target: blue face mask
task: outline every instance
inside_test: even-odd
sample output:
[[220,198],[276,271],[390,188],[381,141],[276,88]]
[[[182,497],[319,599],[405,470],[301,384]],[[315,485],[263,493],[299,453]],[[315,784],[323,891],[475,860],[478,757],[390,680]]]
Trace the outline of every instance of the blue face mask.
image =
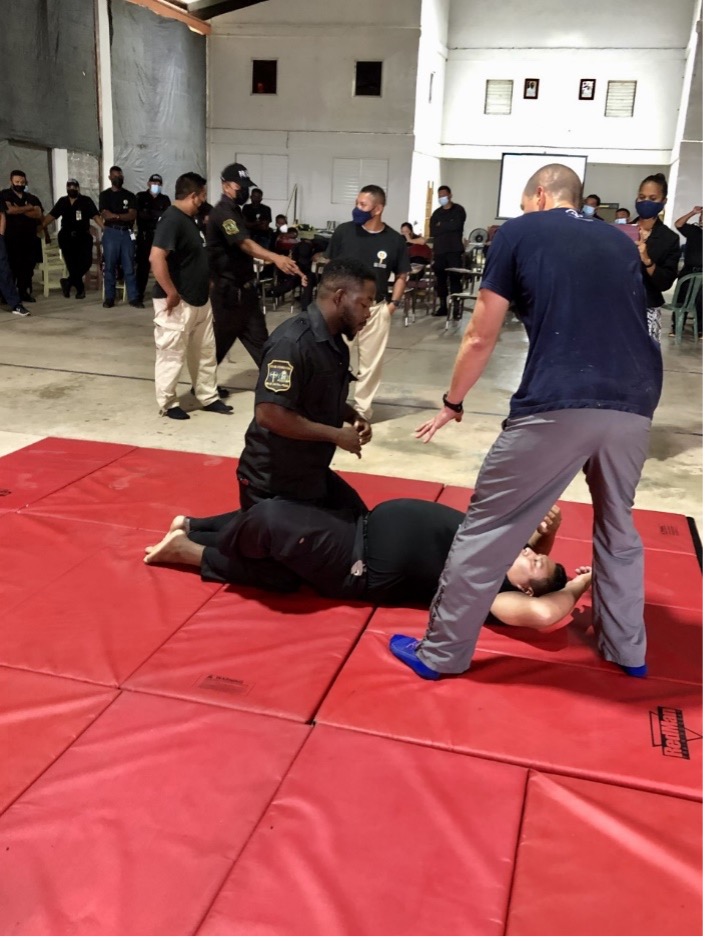
[[368,211],[355,207],[352,212],[352,218],[353,222],[357,225],[363,225],[369,221],[372,217],[372,213]]
[[439,205],[442,207],[448,204],[449,202],[449,197],[447,196],[440,196],[438,199]]
[[664,209],[665,203],[661,201],[656,201],[648,199],[643,200],[637,200],[635,203],[635,208],[638,216],[643,219],[648,219],[655,218]]
[[595,216],[596,208],[590,205],[585,204],[582,209],[583,216],[590,217]]
[[157,184],[151,184],[150,187],[150,193],[155,196],[161,193],[161,186]]

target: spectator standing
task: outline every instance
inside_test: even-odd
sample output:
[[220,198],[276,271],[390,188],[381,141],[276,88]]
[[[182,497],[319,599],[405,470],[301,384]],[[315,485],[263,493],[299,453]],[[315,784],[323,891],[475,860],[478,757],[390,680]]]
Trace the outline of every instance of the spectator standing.
[[115,303],[117,271],[121,267],[127,290],[130,306],[137,308],[144,308],[144,304],[139,298],[134,265],[134,241],[133,228],[136,217],[136,197],[132,192],[124,188],[124,176],[120,167],[112,166],[109,172],[111,186],[99,194],[99,207],[104,222],[103,245],[104,277],[105,298],[103,304],[103,308],[112,308]]
[[29,312],[21,302],[8,260],[5,242],[6,219],[5,204],[0,197],[0,292],[5,302],[9,304],[13,314],[24,317],[29,316]]
[[162,191],[163,181],[161,175],[155,173],[150,175],[148,189],[137,194],[137,232],[136,255],[136,272],[137,288],[139,300],[143,302],[150,271],[149,257],[151,250],[156,225],[164,212],[171,204],[171,199]]
[[43,208],[39,199],[27,191],[27,177],[23,170],[16,169],[11,172],[10,179],[11,187],[0,192],[0,197],[5,205],[6,221],[5,240],[9,264],[22,302],[36,303],[36,299],[32,294],[32,282],[34,269],[41,256],[41,244],[38,238],[38,232],[43,216]]
[[59,279],[64,297],[70,297],[71,287],[75,288],[77,300],[85,298],[85,288],[83,278],[92,265],[93,239],[90,229],[91,220],[101,230],[103,226],[103,221],[92,199],[81,194],[79,183],[75,178],[70,178],[66,183],[67,195],[60,198],[43,221],[41,228],[45,229],[53,222],[60,218],[62,224],[58,234],[58,241],[68,272],[68,278]]
[[448,317],[447,298],[449,293],[458,293],[461,289],[461,277],[456,273],[448,273],[448,269],[463,267],[463,259],[464,251],[463,234],[466,218],[466,213],[463,207],[453,202],[451,188],[442,184],[438,189],[438,197],[439,207],[432,213],[430,221],[430,235],[433,240],[433,268],[436,279],[436,291],[440,304],[434,316]]
[[647,310],[651,335],[659,342],[661,331],[661,307],[664,301],[662,292],[669,289],[676,280],[680,255],[680,238],[658,218],[667,203],[668,184],[662,172],[646,177],[641,183],[635,205],[638,218],[639,235],[637,244],[642,264],[642,273],[646,292]]

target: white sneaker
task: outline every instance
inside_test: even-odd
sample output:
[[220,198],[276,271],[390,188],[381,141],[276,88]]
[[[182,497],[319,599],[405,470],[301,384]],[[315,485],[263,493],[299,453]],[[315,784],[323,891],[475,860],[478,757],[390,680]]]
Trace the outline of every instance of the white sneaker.
[[31,316],[30,311],[20,303],[12,309],[12,313],[17,315],[23,317]]

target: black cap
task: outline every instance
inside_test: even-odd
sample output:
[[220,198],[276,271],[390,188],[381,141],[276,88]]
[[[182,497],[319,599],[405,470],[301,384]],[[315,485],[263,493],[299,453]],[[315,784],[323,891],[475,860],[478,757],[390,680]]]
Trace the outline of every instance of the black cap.
[[159,184],[163,184],[163,180],[161,175],[155,173],[150,176],[149,181],[150,183],[154,182]]
[[77,179],[73,178],[69,178],[67,181],[67,185],[69,184],[73,184],[79,187],[79,183]]
[[233,182],[252,187],[256,185],[249,177],[249,173],[246,167],[239,163],[234,163],[225,167],[221,174],[221,181],[226,182]]

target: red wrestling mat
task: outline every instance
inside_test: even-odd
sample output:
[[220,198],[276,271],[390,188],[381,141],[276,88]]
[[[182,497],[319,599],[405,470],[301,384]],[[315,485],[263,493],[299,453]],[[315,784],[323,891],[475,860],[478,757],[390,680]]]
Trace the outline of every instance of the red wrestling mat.
[[133,446],[100,442],[55,438],[47,438],[14,452],[0,457],[0,508],[17,509],[33,504],[40,499],[89,475],[132,451]]
[[[689,554],[694,554],[694,545],[687,517],[683,515],[674,513],[638,509],[633,511],[633,517],[646,549],[654,549]],[[592,539],[593,514],[592,505],[582,503],[559,500],[563,518],[561,534],[566,537],[588,541]],[[444,488],[437,501],[466,513],[473,489],[449,486]]]
[[240,506],[235,472],[238,462],[231,458],[155,449],[135,448],[130,453],[60,492],[39,501],[33,508],[45,515],[118,524],[129,527],[150,529],[163,533],[175,515],[181,513],[193,516],[209,516],[229,511]]
[[443,484],[435,482],[390,477],[352,472],[338,472],[342,477],[355,488],[370,509],[382,502],[389,500],[402,498],[427,500],[431,502],[436,502],[443,489]]
[[[3,615],[0,630],[0,664],[115,686],[127,677],[220,588],[218,584],[202,582],[197,573],[143,565],[143,547],[154,540],[155,533],[55,519],[46,520],[35,514],[22,514],[0,521],[0,532],[5,534],[3,553],[9,557],[10,570],[22,586],[24,601],[10,588],[13,605]],[[45,536],[57,556],[55,570],[48,579],[31,551],[32,545],[41,554],[48,552]],[[22,553],[15,553],[15,546],[6,544],[8,531],[22,536]]]
[[83,732],[110,703],[118,693],[83,683],[0,667],[0,805],[0,814]]
[[530,776],[508,917],[507,934],[523,936],[702,936],[701,852],[702,808],[698,803],[647,793],[636,794],[628,789],[531,772]]
[[153,696],[123,693],[68,752],[0,818],[0,887],[0,933],[8,935],[189,935],[197,929],[232,865],[264,811],[310,730],[301,724]]
[[339,730],[316,728],[310,736],[198,932],[207,935],[346,936],[502,935],[526,784],[525,769]]
[[310,720],[373,610],[364,604],[347,604],[324,599],[308,591],[287,595],[275,595],[248,589],[225,589],[203,608],[122,685],[127,688],[305,721]]
[[701,799],[702,727],[701,689],[695,685],[651,679],[635,679],[623,675],[477,651],[469,673],[437,682],[421,680],[387,650],[388,635],[366,631],[349,658],[317,714],[317,722],[349,728],[536,768],[695,799]]

